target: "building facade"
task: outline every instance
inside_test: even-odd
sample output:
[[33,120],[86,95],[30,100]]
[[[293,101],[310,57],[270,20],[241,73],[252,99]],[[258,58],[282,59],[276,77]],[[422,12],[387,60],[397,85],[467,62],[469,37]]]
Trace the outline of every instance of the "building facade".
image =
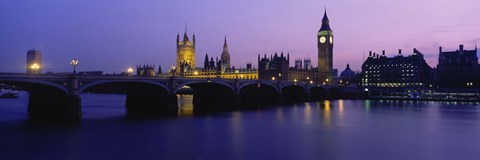
[[180,37],[178,33],[177,36],[177,41],[176,39],[177,48],[176,69],[176,73],[182,75],[184,72],[191,71],[195,70],[195,44],[196,46],[195,34],[193,34],[192,39],[192,41],[190,41],[186,31],[185,31],[184,35],[183,40],[180,40]]
[[322,20],[322,25],[317,35],[318,58],[318,83],[322,83],[324,82],[328,84],[330,84],[334,82],[333,77],[333,72],[332,74],[333,68],[333,33],[330,27],[329,22],[326,11],[325,10],[324,16]]
[[[269,57],[265,54],[263,58],[258,55],[258,75],[259,79],[268,80],[281,80],[297,82],[307,82],[312,83],[318,81],[316,76],[318,72],[317,70],[307,65],[303,69],[301,66],[301,60],[295,60],[295,67],[290,67],[289,63],[290,59],[288,53],[286,57],[282,52],[279,56],[276,52],[275,54]],[[306,63],[308,64],[310,59],[305,59]]]
[[432,81],[430,77],[431,68],[426,62],[422,53],[415,48],[412,55],[408,56],[403,56],[401,50],[399,50],[398,55],[394,57],[389,58],[385,56],[385,51],[383,51],[382,55],[370,52],[369,56],[362,66],[362,86],[370,88],[370,87],[391,88],[398,88],[402,87],[411,88],[428,87]]
[[439,48],[439,56],[437,68],[437,72],[436,76],[438,85],[441,87],[455,88],[459,88],[472,87],[479,86],[479,66],[477,54],[477,47],[473,50],[465,50],[463,45],[460,45],[458,50],[454,51],[442,51],[442,47]]
[[259,79],[270,80],[287,80],[289,79],[288,75],[289,69],[289,55],[285,56],[282,52],[280,56],[276,53],[267,58],[266,53],[262,59],[259,54],[258,57],[258,75]]
[[40,74],[43,67],[42,60],[42,52],[38,50],[32,49],[27,51],[26,73],[29,74]]

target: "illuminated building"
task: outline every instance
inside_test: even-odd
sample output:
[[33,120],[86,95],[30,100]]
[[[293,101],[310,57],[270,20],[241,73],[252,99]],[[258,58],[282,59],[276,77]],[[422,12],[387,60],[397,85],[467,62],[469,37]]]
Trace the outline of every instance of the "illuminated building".
[[437,73],[436,77],[439,86],[444,87],[454,87],[452,88],[469,87],[478,86],[479,74],[479,66],[477,54],[477,49],[475,46],[475,50],[464,50],[464,46],[460,44],[459,49],[460,50],[443,52],[441,46],[439,49],[439,59],[437,67]]
[[196,43],[195,39],[195,35],[193,33],[192,41],[190,41],[187,35],[187,31],[185,29],[183,40],[180,41],[180,37],[178,33],[177,36],[177,49],[176,68],[176,73],[183,75],[184,72],[192,71],[195,70],[195,47]]
[[222,74],[224,72],[231,67],[230,60],[230,55],[228,49],[226,35],[225,37],[223,49],[223,51],[221,55],[221,70]]
[[398,55],[389,59],[385,55],[385,51],[382,52],[382,55],[370,52],[369,56],[362,66],[362,85],[365,87],[424,87],[431,82],[430,75],[431,71],[431,67],[427,64],[422,53],[415,49],[413,49],[413,54],[409,56],[405,57],[402,54],[401,50],[399,50]]
[[40,74],[43,67],[42,60],[42,52],[38,50],[32,49],[27,51],[27,60],[26,73],[29,74]]
[[321,83],[325,82],[328,83],[333,83],[333,72],[332,74],[333,68],[333,33],[330,27],[329,22],[326,11],[325,10],[324,16],[322,20],[322,25],[319,31],[318,32],[317,38],[318,54],[318,82]]
[[[178,34],[177,37],[177,63],[176,67],[172,65],[172,69],[165,73],[161,73],[160,67],[157,76],[161,76],[165,77],[174,75],[177,76],[189,78],[211,78],[234,79],[258,79],[257,69],[253,68],[251,64],[249,63],[246,68],[237,68],[237,69],[233,66],[231,66],[230,59],[226,37],[225,37],[224,41],[223,50],[220,59],[216,58],[210,57],[206,53],[205,58],[203,65],[203,68],[199,67],[195,67],[195,35],[193,35],[193,40],[191,43],[188,38],[185,32],[184,38],[181,42]],[[151,66],[137,68],[137,74],[147,76],[154,76],[155,72]],[[171,73],[173,69],[176,74]]]

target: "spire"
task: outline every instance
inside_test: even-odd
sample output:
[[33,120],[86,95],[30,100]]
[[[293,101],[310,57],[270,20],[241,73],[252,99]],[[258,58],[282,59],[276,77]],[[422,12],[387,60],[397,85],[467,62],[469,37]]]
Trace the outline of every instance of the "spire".
[[189,41],[189,39],[187,35],[187,23],[185,23],[185,29],[183,41]]
[[185,22],[185,32],[184,32],[186,35],[187,31],[187,22]]
[[224,49],[227,48],[228,48],[227,43],[227,39],[225,34],[224,45]]
[[177,45],[179,41],[179,33],[177,33]]
[[192,36],[193,42],[194,46],[196,43],[195,37],[195,33],[193,33],[193,38]]
[[329,20],[327,15],[326,6],[325,9],[324,15],[322,21],[322,25],[320,31],[325,31],[323,30],[331,31],[329,24]]
[[349,63],[347,63],[347,69],[350,69]]

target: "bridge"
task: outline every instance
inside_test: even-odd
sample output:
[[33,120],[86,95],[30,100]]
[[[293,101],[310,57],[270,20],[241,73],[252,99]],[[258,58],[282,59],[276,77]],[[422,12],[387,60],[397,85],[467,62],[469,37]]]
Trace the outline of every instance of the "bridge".
[[176,94],[183,87],[188,87],[193,89],[193,101],[195,109],[202,110],[226,110],[233,109],[240,106],[245,107],[257,107],[267,105],[283,103],[303,102],[311,100],[318,100],[333,97],[342,91],[341,87],[336,85],[321,85],[313,83],[272,80],[250,80],[228,79],[203,79],[176,77],[175,76],[165,77],[157,77],[105,75],[98,76],[71,74],[33,74],[11,73],[0,73],[0,83],[8,84],[20,87],[23,90],[29,92],[28,111],[31,117],[59,116],[64,117],[81,117],[82,112],[80,94],[86,92],[90,89],[97,87],[108,86],[114,86],[123,89],[126,95],[126,100],[125,104],[128,114],[147,114],[168,113],[177,112],[177,99]]

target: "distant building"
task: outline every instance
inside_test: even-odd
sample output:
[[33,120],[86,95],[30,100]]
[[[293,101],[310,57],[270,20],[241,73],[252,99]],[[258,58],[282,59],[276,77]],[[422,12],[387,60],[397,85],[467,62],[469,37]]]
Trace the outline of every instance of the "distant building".
[[260,55],[258,55],[258,75],[259,79],[272,80],[288,80],[289,62],[289,55],[285,56],[282,52],[280,56],[276,53],[268,58],[267,59],[266,53],[263,58],[260,58]]
[[229,69],[231,66],[230,59],[230,55],[228,49],[226,35],[224,41],[223,51],[221,55],[221,64],[220,68],[221,66],[221,71],[222,73]]
[[362,66],[362,85],[365,87],[424,87],[432,82],[430,78],[431,68],[426,62],[422,53],[415,49],[414,49],[412,55],[404,57],[402,54],[401,50],[399,50],[398,55],[394,57],[388,58],[385,55],[385,51],[383,51],[382,55],[370,52],[369,56]]
[[293,68],[298,69],[302,69],[302,60],[300,59],[295,59],[295,67]]
[[436,76],[439,87],[449,87],[456,88],[469,87],[480,86],[479,81],[479,66],[477,54],[477,47],[473,50],[465,50],[463,45],[460,45],[458,50],[454,51],[448,51],[446,52],[442,51],[442,47],[439,48],[439,59],[437,67],[437,74]]
[[276,52],[273,56],[267,57],[266,53],[262,59],[258,54],[258,73],[259,79],[268,80],[283,80],[301,82],[317,82],[317,70],[310,67],[305,68],[301,68],[301,60],[296,60],[295,67],[289,67],[289,53],[286,57],[282,52],[279,57]]
[[155,70],[155,65],[141,65],[136,67],[137,75],[138,76],[156,76],[158,72],[160,75],[161,73],[161,67],[157,68],[159,69],[157,73]]
[[43,67],[42,60],[42,52],[38,50],[32,49],[27,51],[26,73],[29,74],[40,74]]
[[308,58],[305,58],[303,62],[304,66],[304,69],[310,70],[313,69],[313,65],[311,63],[311,59],[307,57]]
[[82,71],[77,73],[80,75],[84,75],[93,76],[102,76],[104,74],[103,71]]
[[349,65],[348,63],[346,67],[343,71],[342,71],[339,77],[339,84],[351,84],[354,79],[356,76],[355,72],[351,70],[350,66]]
[[334,82],[334,77],[332,72],[333,70],[333,32],[330,27],[329,22],[329,20],[327,16],[326,9],[322,21],[322,25],[317,35],[318,58],[318,83],[322,83],[325,82],[330,84]]
[[182,75],[183,75],[184,72],[191,71],[195,70],[195,47],[196,43],[195,39],[195,35],[193,33],[192,41],[190,41],[187,35],[187,31],[185,31],[184,35],[183,40],[180,41],[180,38],[178,33],[176,42],[177,46],[177,50],[176,69],[176,73]]

